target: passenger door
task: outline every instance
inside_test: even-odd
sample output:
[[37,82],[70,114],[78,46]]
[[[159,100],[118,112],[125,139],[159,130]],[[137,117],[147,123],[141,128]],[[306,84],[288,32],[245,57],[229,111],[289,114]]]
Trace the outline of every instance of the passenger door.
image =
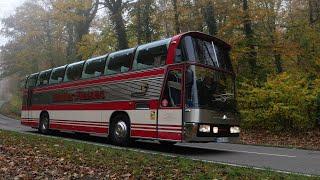
[[184,69],[182,65],[177,66],[170,66],[168,67],[163,87],[162,94],[160,100],[158,114],[158,121],[157,125],[158,137],[161,140],[182,141],[182,120],[183,98],[183,89]]

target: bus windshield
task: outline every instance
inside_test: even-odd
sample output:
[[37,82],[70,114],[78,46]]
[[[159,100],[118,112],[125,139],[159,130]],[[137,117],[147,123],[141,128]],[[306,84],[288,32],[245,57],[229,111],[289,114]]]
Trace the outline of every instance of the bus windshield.
[[230,61],[229,54],[229,50],[226,49],[215,44],[213,41],[205,40],[189,36],[185,36],[181,41],[176,51],[176,55],[175,62],[177,63],[181,62],[186,61],[194,62],[223,69],[232,72],[231,62]]
[[194,108],[209,109],[214,110],[220,112],[232,112],[236,111],[235,106],[234,76],[230,74],[217,71],[213,70],[212,69],[194,65],[191,65],[186,73],[186,108]]

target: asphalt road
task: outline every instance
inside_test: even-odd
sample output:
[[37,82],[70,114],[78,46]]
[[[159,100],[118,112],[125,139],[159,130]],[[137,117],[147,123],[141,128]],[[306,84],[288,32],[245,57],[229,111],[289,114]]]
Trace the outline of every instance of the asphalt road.
[[[320,175],[320,151],[314,151],[297,149],[293,149],[269,147],[246,145],[215,143],[180,143],[169,148],[159,144],[151,142],[137,142],[129,149],[153,153],[159,153],[167,155],[181,156],[194,159],[233,165],[240,166],[245,166],[264,169],[305,174],[314,175]],[[108,144],[106,138],[102,137],[81,136],[70,133],[55,133],[53,136],[60,138],[64,138],[77,141],[85,141],[86,143],[99,144],[99,145],[112,147],[112,145]],[[31,128],[22,126],[18,120],[13,120],[0,114],[0,129],[22,132],[25,132],[37,134],[36,130]]]

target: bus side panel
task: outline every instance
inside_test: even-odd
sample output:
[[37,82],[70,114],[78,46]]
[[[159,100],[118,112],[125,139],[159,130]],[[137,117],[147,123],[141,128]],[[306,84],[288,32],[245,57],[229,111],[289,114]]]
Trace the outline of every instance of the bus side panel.
[[53,129],[57,129],[69,131],[83,132],[85,133],[106,134],[108,131],[108,123],[102,120],[101,117],[102,111],[100,110],[51,110],[49,111],[50,119],[50,128]]
[[159,139],[164,140],[181,141],[182,139],[182,122],[181,124],[182,118],[182,110],[180,109],[159,109],[158,114],[159,123],[158,126],[158,133]]
[[[131,137],[144,138],[157,138],[156,115],[163,79],[163,69],[153,69],[142,72],[137,72],[130,76],[124,75],[114,76],[114,80],[104,78],[96,80],[94,84],[87,82],[93,82],[92,80],[83,82],[73,86],[66,84],[57,85],[50,88],[45,87],[36,89],[32,99],[34,105],[31,110],[32,118],[38,118],[42,110],[48,111],[50,120],[50,128],[52,129],[101,134],[107,134],[109,131],[109,121],[113,112],[118,111],[125,111],[129,115],[132,126]],[[145,103],[149,106],[141,108],[141,103]],[[136,74],[139,74],[139,78],[132,79]]]
[[21,124],[23,124],[23,125],[35,128],[38,128],[39,124],[39,116],[36,117],[35,118],[33,114],[36,113],[31,110],[32,106],[32,89],[25,89],[23,92],[23,100],[22,104],[21,119]]

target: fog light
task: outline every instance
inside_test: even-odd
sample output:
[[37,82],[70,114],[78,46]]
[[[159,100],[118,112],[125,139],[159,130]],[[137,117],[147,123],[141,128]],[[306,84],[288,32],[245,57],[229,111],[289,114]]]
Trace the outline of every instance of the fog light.
[[217,127],[213,127],[213,133],[216,134],[218,133],[219,128]]
[[210,125],[200,125],[199,128],[199,132],[208,133],[210,133]]
[[235,134],[240,133],[240,128],[236,126],[232,127],[230,127],[230,132],[231,134]]

